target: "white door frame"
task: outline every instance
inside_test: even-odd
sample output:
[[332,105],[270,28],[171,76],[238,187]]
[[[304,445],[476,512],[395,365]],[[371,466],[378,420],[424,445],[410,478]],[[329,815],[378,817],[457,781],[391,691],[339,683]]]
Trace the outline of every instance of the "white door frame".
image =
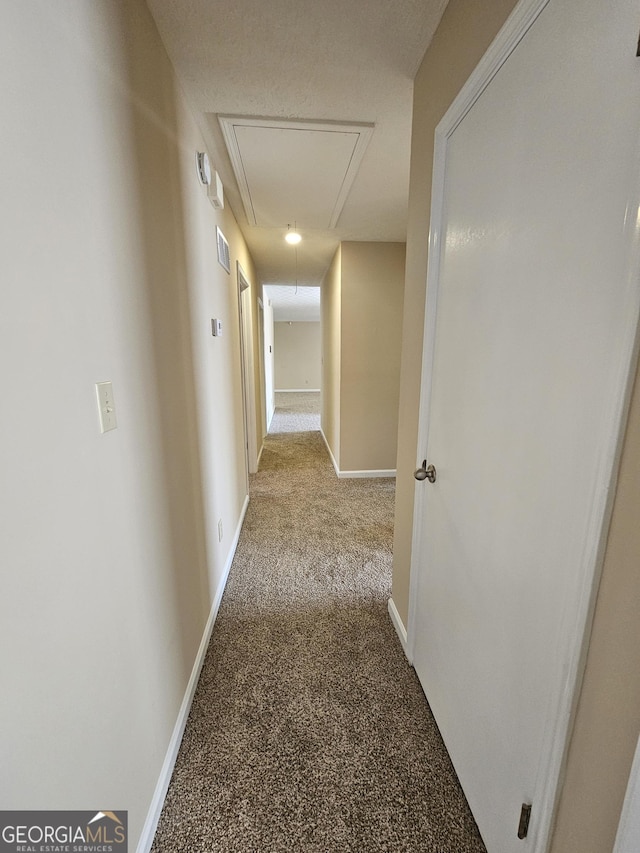
[[613,853],[636,853],[640,848],[640,738],[636,747],[635,755],[630,774],[620,819]]
[[[560,782],[584,669],[596,597],[615,492],[621,450],[638,353],[638,331],[640,311],[640,288],[636,288],[629,309],[622,347],[624,352],[623,365],[617,378],[615,393],[616,404],[609,414],[608,443],[598,475],[600,485],[592,505],[588,531],[580,570],[581,584],[580,595],[573,610],[563,615],[564,685],[561,694],[550,709],[544,738],[545,748],[541,757],[540,786],[536,793],[536,827],[530,838],[532,853],[544,853],[548,848],[552,823],[560,791]],[[420,467],[428,444],[429,423],[441,255],[441,245],[447,149],[449,138],[546,6],[550,0],[521,0],[436,129],[433,172],[425,317],[418,436],[419,452],[415,467]],[[417,482],[415,489],[407,644],[408,660],[413,663],[416,638],[417,600],[423,520],[426,508],[426,490],[424,484]],[[636,242],[634,268],[640,272],[640,247]]]
[[275,410],[275,382],[274,359],[274,327],[273,310],[270,299],[265,294],[264,298],[265,302],[263,311],[264,331],[264,338],[263,342],[264,350],[265,386],[266,428],[268,434],[270,426]]
[[251,313],[247,308],[244,294],[250,294],[251,284],[241,264],[236,261],[240,335],[243,400],[248,473],[256,473],[258,468],[257,455],[257,442],[254,370],[253,372],[254,360]]
[[[258,316],[257,320],[258,326],[260,382],[262,403],[261,408],[261,430],[264,425],[264,433],[268,432],[267,421],[266,382],[265,353],[265,315],[263,298],[259,295],[258,300]],[[261,449],[258,455],[258,463],[262,452],[264,435],[261,435]]]

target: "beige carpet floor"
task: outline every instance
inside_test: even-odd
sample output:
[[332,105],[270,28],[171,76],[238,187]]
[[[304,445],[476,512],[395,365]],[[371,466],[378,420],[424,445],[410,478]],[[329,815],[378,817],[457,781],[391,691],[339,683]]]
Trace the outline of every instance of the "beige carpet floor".
[[[390,588],[394,480],[337,480],[318,431],[289,431],[293,418],[310,413],[282,410],[296,402],[291,398],[277,410],[257,474],[251,478],[250,504],[154,842],[153,853],[271,853],[396,853],[486,853],[417,678],[407,663],[386,611]],[[318,407],[307,398],[299,404]]]
[[288,392],[275,392],[275,412],[270,427],[270,433],[275,434],[295,432],[316,431],[320,430],[320,392]]

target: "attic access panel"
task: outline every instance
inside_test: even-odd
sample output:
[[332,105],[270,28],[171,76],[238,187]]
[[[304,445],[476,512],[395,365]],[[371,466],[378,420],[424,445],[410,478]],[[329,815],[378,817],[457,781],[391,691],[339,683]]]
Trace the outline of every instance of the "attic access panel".
[[295,217],[298,227],[324,230],[335,228],[373,131],[374,124],[309,121],[286,121],[253,117],[220,116],[219,120],[239,187],[248,223],[262,227],[283,227]]

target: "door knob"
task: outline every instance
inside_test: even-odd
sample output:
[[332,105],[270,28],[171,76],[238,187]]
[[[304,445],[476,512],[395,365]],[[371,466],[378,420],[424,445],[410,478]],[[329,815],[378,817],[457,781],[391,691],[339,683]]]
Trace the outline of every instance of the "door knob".
[[426,459],[422,461],[422,466],[413,473],[416,480],[421,481],[427,480],[431,483],[435,483],[437,474],[435,466],[431,464],[427,465]]

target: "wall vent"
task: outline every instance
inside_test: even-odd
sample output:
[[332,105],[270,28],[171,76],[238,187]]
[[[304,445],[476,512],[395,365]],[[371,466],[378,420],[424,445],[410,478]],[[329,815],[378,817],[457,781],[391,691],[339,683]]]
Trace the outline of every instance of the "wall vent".
[[230,272],[230,259],[229,244],[218,226],[216,228],[218,261],[229,274]]

